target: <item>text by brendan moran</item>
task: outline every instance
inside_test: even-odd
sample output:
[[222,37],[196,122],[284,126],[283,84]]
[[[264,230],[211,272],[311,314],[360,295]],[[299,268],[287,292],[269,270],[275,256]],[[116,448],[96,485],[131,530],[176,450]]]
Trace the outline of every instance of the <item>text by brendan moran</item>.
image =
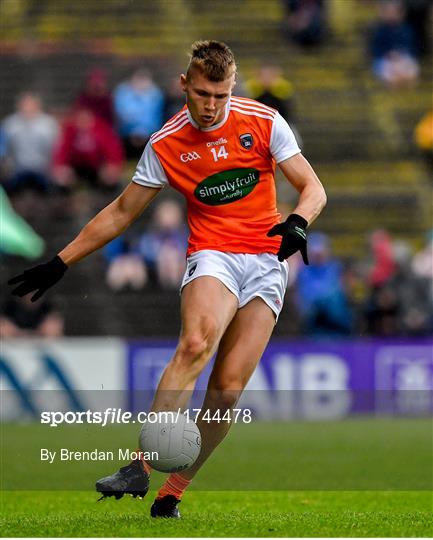
[[51,450],[43,447],[40,452],[40,460],[51,464],[55,461],[117,461],[117,460],[122,461],[126,460],[131,461],[139,459],[150,460],[158,460],[159,458],[158,452],[131,451],[130,449],[119,449],[116,451],[109,451],[97,449],[86,451],[80,451],[63,448],[56,450]]

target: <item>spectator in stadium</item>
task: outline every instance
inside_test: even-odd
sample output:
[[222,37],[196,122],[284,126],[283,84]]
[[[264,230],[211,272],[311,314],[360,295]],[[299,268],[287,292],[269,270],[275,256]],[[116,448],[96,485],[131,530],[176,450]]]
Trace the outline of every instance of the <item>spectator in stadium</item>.
[[177,77],[174,77],[169,80],[165,93],[164,102],[164,121],[168,121],[175,114],[185,105],[185,95],[179,85]]
[[383,336],[394,335],[397,333],[399,308],[397,295],[390,285],[390,282],[395,272],[396,266],[393,250],[392,239],[390,235],[387,231],[381,229],[373,232],[369,238],[369,256],[363,273],[367,286],[367,293],[364,308],[365,331],[371,334]]
[[425,56],[431,52],[431,34],[433,10],[433,4],[432,0],[404,0],[405,12],[405,21],[412,29],[415,40],[416,51],[419,56]]
[[304,323],[304,330],[308,335],[315,336],[348,335],[352,328],[352,314],[344,288],[342,266],[340,262],[332,256],[328,237],[322,233],[314,232],[309,235],[309,255],[310,265],[301,267],[298,274],[297,283],[297,291],[299,299],[299,307]]
[[114,92],[114,103],[119,132],[125,147],[127,157],[136,159],[140,157],[151,134],[159,129],[163,123],[164,103],[164,97],[162,91],[155,83],[149,70],[141,68],[134,71],[130,79],[119,84]]
[[416,126],[414,133],[415,142],[418,148],[421,152],[431,172],[433,172],[433,108],[423,116]]
[[[366,323],[366,330],[369,334],[382,336],[411,335],[426,335],[432,328],[432,300],[430,296],[431,289],[428,280],[414,273],[410,247],[405,243],[400,241],[393,241],[387,232],[381,230],[374,232],[370,239],[370,244],[373,256],[373,264],[368,274],[369,292],[364,311]],[[425,259],[421,265],[425,269],[422,265],[426,263]],[[428,258],[428,248],[426,254]]]
[[175,288],[179,286],[185,270],[185,251],[187,244],[187,233],[182,210],[178,202],[173,199],[168,199],[159,203],[156,207],[148,230],[141,235],[132,235],[125,234],[117,238],[105,247],[104,254],[109,264],[107,272],[107,282],[114,291],[130,286],[134,289],[142,288],[149,281],[164,288]]
[[380,0],[379,5],[379,19],[372,31],[369,41],[369,47],[373,72],[382,81],[392,87],[406,86],[412,83],[418,78],[419,70],[415,41],[412,29],[404,20],[404,8],[401,0]]
[[119,186],[121,178],[121,173],[124,160],[122,145],[116,133],[105,121],[95,116],[92,111],[80,107],[73,110],[69,117],[64,123],[60,140],[55,151],[53,172],[56,185],[66,190],[75,186],[78,180],[85,180],[94,185],[99,185],[108,189],[113,189]]
[[412,266],[412,252],[409,244],[402,241],[398,241],[393,243],[394,257],[396,264],[396,269],[394,274],[389,283],[391,288],[395,291],[398,301],[399,312],[398,313],[398,335],[415,336],[430,336],[433,329],[431,325],[432,321],[432,305],[427,281],[414,273]]
[[138,239],[127,234],[116,238],[104,247],[103,253],[108,265],[106,275],[106,281],[109,287],[114,291],[120,291],[129,287],[134,290],[138,290],[144,287],[148,281],[148,275],[146,267],[142,258],[138,252],[136,244]]
[[114,119],[113,100],[108,85],[106,72],[102,68],[94,67],[88,74],[83,87],[74,104],[74,108],[84,108],[92,111],[95,116],[103,120],[111,126],[114,126]]
[[294,111],[293,102],[294,88],[292,83],[283,76],[281,68],[276,65],[265,63],[260,66],[255,76],[246,82],[246,87],[250,97],[266,105],[274,108],[289,122],[293,122]]
[[143,234],[138,243],[138,249],[147,267],[156,277],[158,284],[165,288],[177,288],[180,284],[185,271],[185,252],[188,236],[181,206],[176,200],[168,199],[163,201],[156,207],[149,231]]
[[433,307],[433,229],[427,235],[425,244],[423,248],[415,254],[412,260],[411,265],[413,273],[419,278],[425,280],[427,293],[430,299],[431,304]]
[[19,96],[17,103],[17,111],[5,119],[2,124],[2,131],[4,135],[4,174],[6,178],[4,187],[10,194],[28,188],[42,192],[46,191],[51,182],[50,172],[52,160],[52,155],[59,131],[57,122],[53,116],[43,112],[41,98],[33,92],[25,92]]
[[4,305],[0,317],[0,338],[33,337],[37,336],[50,338],[62,336],[64,333],[64,322],[63,318],[58,311],[54,310],[52,306],[49,302],[44,300],[38,303],[32,303],[28,297],[22,298],[9,298]]
[[357,332],[361,334],[366,332],[366,326],[364,314],[364,310],[367,298],[370,292],[365,277],[364,266],[365,262],[356,257],[347,257],[344,261],[344,268],[342,278],[344,290],[351,310],[353,314],[352,333]]
[[389,281],[379,286],[372,287],[368,296],[364,312],[366,324],[366,332],[370,335],[385,337],[390,337],[398,335],[399,321],[399,300],[397,295]]
[[367,281],[371,287],[378,287],[389,281],[395,272],[395,263],[391,236],[387,231],[380,229],[373,232],[370,236],[369,241],[370,257],[371,261],[367,273]]
[[322,0],[284,0],[286,12],[286,30],[289,36],[294,42],[303,47],[310,47],[319,45],[323,42],[325,35],[325,2]]

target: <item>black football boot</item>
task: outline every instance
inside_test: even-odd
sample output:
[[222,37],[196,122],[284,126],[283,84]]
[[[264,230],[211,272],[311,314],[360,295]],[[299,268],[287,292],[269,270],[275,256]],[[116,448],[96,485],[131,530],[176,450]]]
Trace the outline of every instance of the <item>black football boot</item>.
[[116,499],[120,499],[124,494],[129,494],[135,497],[144,497],[147,493],[149,489],[149,475],[145,471],[141,460],[138,459],[125,466],[120,468],[118,471],[111,475],[98,480],[95,485],[96,491],[102,494],[100,500],[106,497],[114,496]]
[[156,518],[156,517],[169,518],[175,518],[177,519],[181,517],[178,507],[178,503],[182,502],[172,495],[168,495],[160,499],[156,499],[153,504],[150,511],[151,517]]

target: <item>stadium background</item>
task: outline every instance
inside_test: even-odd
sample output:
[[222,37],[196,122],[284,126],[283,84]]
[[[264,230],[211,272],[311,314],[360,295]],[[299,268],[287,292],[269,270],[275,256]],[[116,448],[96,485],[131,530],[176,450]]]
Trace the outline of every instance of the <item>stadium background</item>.
[[[366,50],[366,35],[377,17],[375,0],[329,0],[326,4],[328,34],[320,46],[305,50],[285,37],[283,3],[278,0],[213,1],[179,0],[155,2],[123,0],[74,2],[43,0],[4,0],[0,7],[2,29],[0,70],[7,75],[0,78],[0,118],[12,113],[17,94],[30,88],[41,93],[46,109],[62,119],[78,92],[89,69],[97,65],[106,68],[112,89],[138,64],[150,69],[162,88],[185,67],[187,50],[194,39],[226,40],[236,55],[241,81],[250,79],[261,62],[275,62],[295,87],[296,127],[302,138],[302,148],[327,189],[329,203],[313,228],[330,236],[334,254],[349,268],[369,258],[368,239],[373,230],[386,229],[394,240],[407,242],[413,252],[422,249],[432,224],[432,186],[430,174],[414,142],[414,127],[431,106],[432,56],[422,58],[420,81],[411,89],[390,90],[372,76]],[[425,332],[375,336],[368,332],[366,324],[357,325],[343,338],[313,339],[301,330],[294,286],[289,293],[272,342],[246,396],[260,419],[328,420],[315,441],[308,423],[300,422],[286,434],[280,424],[270,424],[270,439],[278,449],[292,444],[291,435],[299,436],[298,458],[308,448],[317,446],[317,452],[307,453],[307,464],[317,463],[309,477],[296,476],[288,484],[276,482],[275,489],[360,489],[431,490],[431,422],[433,378],[432,341]],[[76,266],[49,295],[65,319],[65,337],[57,339],[3,339],[0,359],[2,387],[7,397],[3,420],[30,419],[41,408],[48,408],[53,389],[63,389],[58,408],[95,406],[93,390],[116,390],[117,405],[139,407],[134,401],[134,389],[153,389],[173,348],[179,325],[179,301],[176,290],[150,285],[139,291],[112,292],[104,281],[106,262],[100,252]],[[75,194],[73,212],[66,211],[65,200],[57,197],[37,202],[13,200],[14,207],[46,242],[42,260],[57,252],[111,196],[83,187]],[[5,475],[7,489],[44,489],[44,470],[37,469],[36,484],[31,488],[15,466]],[[4,253],[1,259],[1,283],[29,265],[29,260]],[[235,429],[234,439],[216,461],[217,470],[239,445],[245,449],[262,439],[259,432],[244,439]],[[26,432],[11,424],[10,438],[3,446],[3,458],[19,454]],[[286,216],[297,197],[281,177],[278,181],[280,211]],[[362,318],[368,285],[357,280],[351,300],[355,315]],[[361,474],[339,482],[353,467],[338,469],[341,460],[357,447]],[[249,456],[236,489],[254,490],[261,488],[248,479]],[[86,489],[83,483],[63,472],[66,489]],[[389,469],[384,469],[393,441],[400,449]],[[363,424],[331,422],[352,415],[363,415]],[[374,437],[377,466],[370,470],[368,455]],[[301,389],[290,404],[274,396]],[[273,479],[287,463],[285,455],[276,461]],[[396,480],[397,472],[408,459],[414,466]],[[136,163],[128,161],[123,177],[126,185]],[[333,430],[334,444],[323,450],[327,430]],[[206,489],[206,480],[216,482],[212,469],[197,489]],[[35,452],[43,435],[35,425]],[[317,472],[334,467],[340,472],[327,476]],[[144,217],[136,230],[142,230],[150,218]],[[362,470],[370,471],[369,480],[363,483]],[[241,461],[233,461],[233,470],[240,471]],[[414,500],[413,511],[424,506]],[[33,390],[47,390],[36,398]],[[223,481],[216,489],[230,489]],[[7,291],[2,286],[2,299],[6,300]],[[77,475],[84,480],[85,469]],[[18,471],[19,479],[9,475]]]

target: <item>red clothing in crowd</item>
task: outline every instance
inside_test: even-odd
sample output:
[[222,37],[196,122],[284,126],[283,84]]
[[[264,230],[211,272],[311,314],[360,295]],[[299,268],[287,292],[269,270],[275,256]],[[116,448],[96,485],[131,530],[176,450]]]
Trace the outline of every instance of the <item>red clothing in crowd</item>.
[[112,98],[108,86],[107,75],[104,69],[95,66],[88,74],[84,86],[75,103],[75,108],[83,109],[87,109],[91,111],[98,117],[106,121],[110,126],[114,126],[114,112]]
[[394,274],[396,267],[394,257],[391,237],[386,231],[378,230],[371,235],[370,241],[373,257],[373,266],[370,272],[369,281],[371,286],[376,287],[380,286],[387,282]]
[[89,109],[94,112],[95,115],[104,120],[112,126],[114,122],[114,115],[111,96],[109,95],[94,95],[85,91],[83,91],[78,97],[76,101],[76,106],[83,107]]
[[74,113],[70,120],[65,123],[63,127],[59,143],[54,156],[54,166],[69,166],[75,168],[85,168],[97,170],[102,166],[107,164],[122,165],[124,158],[123,149],[119,138],[112,128],[104,121],[94,116],[91,112],[81,110]]

